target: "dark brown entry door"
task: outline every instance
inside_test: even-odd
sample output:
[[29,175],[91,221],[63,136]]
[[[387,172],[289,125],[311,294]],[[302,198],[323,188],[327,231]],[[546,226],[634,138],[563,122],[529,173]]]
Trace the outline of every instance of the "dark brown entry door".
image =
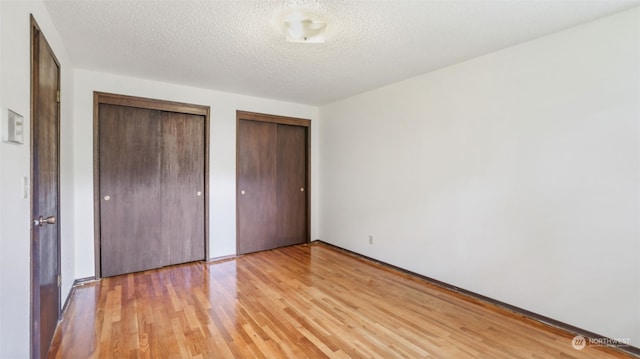
[[60,285],[59,276],[60,272],[59,199],[59,108],[58,97],[59,91],[60,65],[32,17],[32,77],[33,81],[32,96],[33,105],[32,112],[32,215],[34,222],[32,237],[32,358],[45,358],[60,315]]
[[101,276],[109,276],[140,271],[180,263],[204,259],[205,224],[204,211],[204,116],[100,103],[99,113],[100,153],[100,184]]
[[307,147],[307,127],[262,121],[239,119],[238,128],[237,188],[239,192],[237,198],[237,252],[242,254],[271,249],[283,246],[308,242]]

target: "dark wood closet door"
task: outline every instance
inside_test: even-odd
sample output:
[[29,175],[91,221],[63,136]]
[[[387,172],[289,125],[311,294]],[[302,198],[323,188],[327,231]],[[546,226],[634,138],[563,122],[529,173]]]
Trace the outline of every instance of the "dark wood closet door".
[[168,264],[184,263],[199,260],[204,260],[204,234],[205,230],[204,215],[204,161],[205,121],[204,116],[167,112],[162,112],[162,144],[163,142],[161,179],[162,195],[162,214],[160,224],[162,228],[162,242],[167,248]]
[[307,224],[307,195],[306,191],[307,175],[306,159],[307,155],[306,127],[277,124],[277,196],[278,200],[277,229],[278,245],[282,246],[305,243],[308,237]]
[[160,267],[166,264],[166,257],[162,239],[161,174],[161,132],[160,111],[105,104],[100,104],[100,166],[101,254],[102,276],[110,276]]
[[[237,161],[237,254],[242,254],[271,249],[294,244],[306,243],[309,237],[308,224],[308,120],[294,119],[282,117],[239,112],[238,122],[237,145],[238,150]],[[298,126],[297,123],[302,123],[307,126]]]
[[238,144],[237,174],[238,178],[237,215],[237,234],[238,254],[243,254],[275,248],[279,246],[276,236],[276,222],[277,206],[276,193],[277,167],[277,149],[276,124],[256,121],[239,120],[237,138]]

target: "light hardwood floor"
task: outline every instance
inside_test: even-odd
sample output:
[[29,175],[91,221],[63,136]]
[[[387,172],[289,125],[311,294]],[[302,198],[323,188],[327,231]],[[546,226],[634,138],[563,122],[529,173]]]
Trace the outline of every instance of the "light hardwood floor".
[[193,263],[115,277],[77,287],[57,331],[49,354],[50,358],[376,358],[523,358],[623,358],[628,356],[614,349],[588,346],[580,351],[573,349],[571,342],[573,335],[522,317],[505,310],[438,287],[424,281],[353,256],[322,244],[289,247],[244,256],[216,263]]

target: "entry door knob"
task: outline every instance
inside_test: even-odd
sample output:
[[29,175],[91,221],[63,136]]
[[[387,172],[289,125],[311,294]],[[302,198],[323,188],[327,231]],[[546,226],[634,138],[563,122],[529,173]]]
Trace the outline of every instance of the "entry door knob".
[[54,216],[50,216],[46,218],[43,218],[43,216],[41,216],[36,220],[34,220],[34,225],[37,226],[43,226],[46,224],[55,224],[56,222],[56,217]]

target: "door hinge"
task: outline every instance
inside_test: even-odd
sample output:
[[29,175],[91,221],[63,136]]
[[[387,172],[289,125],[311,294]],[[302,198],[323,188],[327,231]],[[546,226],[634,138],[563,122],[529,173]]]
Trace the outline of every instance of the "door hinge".
[[57,284],[59,288],[61,285],[61,275],[58,275],[57,278]]
[[57,90],[56,95],[56,102],[59,103],[61,102],[61,94],[60,90]]

